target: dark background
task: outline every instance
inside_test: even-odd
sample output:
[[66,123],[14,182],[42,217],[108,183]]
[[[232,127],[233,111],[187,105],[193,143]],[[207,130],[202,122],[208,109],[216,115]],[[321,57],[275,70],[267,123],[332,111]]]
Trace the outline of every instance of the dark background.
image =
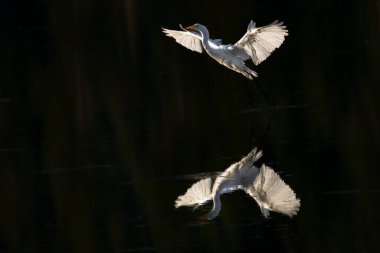
[[[0,65],[0,252],[296,252],[377,252],[379,239],[379,211],[380,77],[380,2],[373,0],[323,1],[153,1],[121,0],[43,1],[3,1],[0,6],[1,40]],[[185,208],[174,210],[174,200],[205,173],[213,173],[223,170],[249,152],[253,146],[259,146],[265,152],[261,161],[272,166],[295,191],[301,200],[301,211],[293,219],[275,213],[267,220],[263,218],[255,202],[241,191],[222,197],[222,212],[214,222],[200,222],[197,217],[208,212],[210,204],[195,211]],[[251,18],[261,27],[279,18],[288,27],[289,35],[282,46],[260,65],[254,68],[259,74],[258,81],[268,99],[252,81],[220,65],[205,54],[201,55],[180,46],[161,32],[162,27],[177,29],[179,24],[190,25],[196,22],[206,25],[212,38],[222,38],[225,43],[235,43],[244,33]]]

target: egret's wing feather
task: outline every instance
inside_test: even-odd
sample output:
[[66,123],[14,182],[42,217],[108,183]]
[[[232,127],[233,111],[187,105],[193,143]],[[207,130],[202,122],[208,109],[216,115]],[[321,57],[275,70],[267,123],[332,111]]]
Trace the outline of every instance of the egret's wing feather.
[[173,38],[177,41],[176,42],[189,49],[197,52],[202,53],[203,49],[202,48],[201,39],[200,35],[195,32],[191,32],[186,30],[182,31],[174,30],[163,28],[163,32],[168,36]]
[[266,26],[262,27],[256,27],[255,23],[251,21],[248,27],[246,34],[236,43],[230,49],[232,53],[244,60],[251,58],[253,62],[257,65],[263,61],[277,48],[282,44],[285,38],[289,34],[285,26],[281,25],[284,23],[276,21]]
[[260,171],[251,187],[247,187],[245,191],[256,200],[259,205],[264,216],[267,217],[269,216],[269,211],[273,211],[285,214],[289,216],[296,215],[300,207],[300,200],[296,198],[296,196],[292,189],[282,180],[278,174],[274,172],[272,168],[262,165]]
[[175,202],[175,207],[177,208],[181,206],[191,206],[203,204],[212,199],[211,198],[212,181],[210,177],[206,177],[208,178],[202,179],[200,180],[195,183],[187,190],[185,194],[179,196]]

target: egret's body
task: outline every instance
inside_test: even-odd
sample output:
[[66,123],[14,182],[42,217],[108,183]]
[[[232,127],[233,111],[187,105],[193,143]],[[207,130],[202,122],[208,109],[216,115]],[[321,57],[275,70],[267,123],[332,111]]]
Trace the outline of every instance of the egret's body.
[[180,44],[191,50],[202,53],[203,49],[214,59],[223,65],[245,76],[250,79],[257,77],[257,73],[246,66],[244,61],[251,59],[256,66],[263,61],[277,48],[282,44],[287,34],[286,26],[282,26],[282,22],[278,22],[276,21],[267,26],[261,27],[256,27],[254,22],[251,21],[249,25],[246,33],[238,42],[233,45],[222,45],[219,39],[216,40],[210,39],[209,33],[206,27],[200,24],[196,24],[185,28],[181,31],[171,30],[163,28],[163,31],[167,36],[172,37]]
[[263,164],[259,170],[254,164],[263,154],[255,148],[245,157],[240,161],[233,164],[218,176],[213,183],[210,177],[200,180],[192,185],[185,194],[178,197],[175,203],[175,207],[186,206],[193,206],[202,205],[211,200],[213,201],[213,207],[207,216],[209,220],[213,219],[219,214],[221,207],[220,195],[224,193],[240,189],[243,190],[256,200],[265,218],[269,216],[269,211],[279,212],[290,216],[294,215],[298,212],[300,205],[300,201],[290,187],[270,168]]

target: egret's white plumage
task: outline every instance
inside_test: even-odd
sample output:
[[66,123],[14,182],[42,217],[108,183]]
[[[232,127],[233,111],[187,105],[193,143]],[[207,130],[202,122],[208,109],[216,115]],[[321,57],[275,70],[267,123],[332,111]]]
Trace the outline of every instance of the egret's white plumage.
[[220,195],[224,193],[240,189],[244,191],[254,198],[260,207],[261,211],[265,217],[269,217],[269,211],[279,212],[289,216],[293,216],[298,212],[300,205],[300,200],[296,196],[292,189],[269,167],[264,165],[259,169],[253,164],[262,156],[262,152],[255,147],[249,154],[238,162],[231,165],[223,172],[218,175],[213,183],[210,176],[195,183],[188,189],[184,195],[179,196],[175,202],[175,207],[186,206],[195,206],[202,205],[213,199],[213,207],[207,216],[209,220],[214,219],[219,213],[221,209]]
[[180,31],[163,28],[163,31],[167,36],[172,37],[181,45],[193,51],[202,53],[203,49],[213,58],[221,64],[233,70],[242,74],[250,79],[257,77],[257,73],[246,66],[244,61],[251,59],[256,66],[263,61],[277,48],[281,45],[288,34],[286,26],[281,25],[284,23],[276,21],[264,27],[256,27],[255,23],[251,21],[245,34],[238,42],[233,45],[222,45],[220,39],[210,39],[208,31],[206,27],[200,24],[197,24],[184,28]]

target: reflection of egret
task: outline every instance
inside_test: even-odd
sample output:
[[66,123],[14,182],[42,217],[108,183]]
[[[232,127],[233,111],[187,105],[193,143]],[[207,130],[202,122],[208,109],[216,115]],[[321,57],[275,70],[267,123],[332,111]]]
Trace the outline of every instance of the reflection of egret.
[[251,21],[245,34],[238,42],[233,45],[222,45],[220,39],[209,39],[209,33],[206,27],[200,24],[196,24],[185,28],[180,27],[184,30],[183,31],[171,30],[163,28],[163,31],[167,36],[172,37],[181,45],[193,51],[202,53],[202,48],[213,58],[221,64],[241,74],[250,79],[257,76],[257,73],[246,66],[244,61],[251,59],[256,66],[263,61],[277,48],[282,44],[288,32],[281,22],[276,21],[264,27],[256,27],[255,23]]
[[221,209],[220,195],[229,192],[239,189],[243,190],[256,200],[264,216],[269,218],[269,211],[273,211],[291,216],[295,215],[298,211],[300,206],[300,201],[292,190],[270,167],[263,165],[259,169],[253,164],[262,156],[262,152],[254,148],[249,154],[238,162],[233,164],[223,172],[217,176],[213,184],[211,177],[199,180],[190,187],[184,195],[179,196],[175,202],[175,207],[186,206],[196,206],[204,204],[213,199],[213,208],[207,216],[208,220],[214,219],[219,213]]

